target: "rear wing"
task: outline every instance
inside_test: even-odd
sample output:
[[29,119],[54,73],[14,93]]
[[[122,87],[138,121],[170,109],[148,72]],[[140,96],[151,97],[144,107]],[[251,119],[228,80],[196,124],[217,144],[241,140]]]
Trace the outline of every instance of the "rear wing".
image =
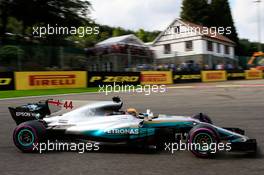
[[85,102],[80,103],[82,102],[75,101],[73,107],[73,101],[69,100],[59,100],[47,99],[49,100],[40,101],[37,103],[28,103],[28,104],[16,107],[10,107],[8,108],[13,119],[16,123],[18,125],[21,123],[32,120],[40,120],[46,117],[52,116],[61,115],[68,112],[73,110],[85,104]]
[[42,119],[46,116],[51,114],[48,103],[49,103],[49,100],[44,100],[46,101],[41,101],[37,103],[31,103],[24,105],[16,107],[10,107],[8,108],[13,119],[16,123],[18,125],[21,123],[32,120],[37,120]]

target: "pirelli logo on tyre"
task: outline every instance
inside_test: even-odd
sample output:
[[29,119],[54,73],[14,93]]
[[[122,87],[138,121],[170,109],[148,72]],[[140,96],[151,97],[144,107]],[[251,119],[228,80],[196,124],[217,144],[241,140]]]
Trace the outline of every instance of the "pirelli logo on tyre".
[[226,71],[202,71],[202,81],[205,82],[213,82],[222,81],[226,81],[227,79],[227,75]]
[[141,74],[141,84],[171,84],[173,83],[172,72],[170,71],[142,71]]
[[66,71],[50,72],[46,71],[48,72],[16,72],[15,74],[16,84],[16,88],[17,90],[38,89],[46,89],[65,88],[85,88],[87,83],[87,73],[84,71]]
[[262,79],[263,77],[263,72],[260,70],[246,70],[245,72],[246,78],[247,80]]
[[114,84],[132,85],[136,85],[140,84],[140,73],[138,72],[88,72],[88,80],[87,82],[89,87],[97,87],[100,85],[105,85]]
[[14,82],[14,73],[12,72],[0,72],[0,91],[3,90],[14,90],[15,87]]

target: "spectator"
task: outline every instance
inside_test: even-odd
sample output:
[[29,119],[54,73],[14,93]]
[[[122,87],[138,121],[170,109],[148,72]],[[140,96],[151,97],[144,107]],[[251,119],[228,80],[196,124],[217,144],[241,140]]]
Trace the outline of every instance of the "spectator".
[[224,70],[224,64],[220,63],[216,65],[216,70]]
[[234,66],[230,63],[228,63],[226,67],[227,70],[233,70],[234,68]]

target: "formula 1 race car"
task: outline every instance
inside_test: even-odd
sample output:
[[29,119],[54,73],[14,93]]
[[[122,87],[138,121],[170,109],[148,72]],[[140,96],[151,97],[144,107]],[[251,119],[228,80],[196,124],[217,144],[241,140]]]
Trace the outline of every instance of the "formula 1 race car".
[[244,135],[244,131],[238,128],[223,128],[213,125],[211,119],[206,115],[201,113],[192,117],[160,115],[155,115],[149,110],[145,113],[138,113],[135,109],[131,108],[124,111],[121,110],[123,103],[119,97],[115,97],[110,101],[71,101],[49,100],[17,107],[9,107],[10,112],[17,125],[13,134],[13,141],[17,148],[24,152],[34,152],[34,146],[41,142],[49,140],[58,140],[80,142],[95,142],[101,144],[121,144],[134,145],[146,148],[150,148],[157,150],[164,150],[168,145],[183,142],[187,144],[195,144],[195,148],[189,150],[198,157],[210,157],[216,153],[211,151],[212,147],[202,147],[205,145],[225,143],[224,147],[228,151],[251,152],[256,152],[257,144],[255,139],[250,139]]

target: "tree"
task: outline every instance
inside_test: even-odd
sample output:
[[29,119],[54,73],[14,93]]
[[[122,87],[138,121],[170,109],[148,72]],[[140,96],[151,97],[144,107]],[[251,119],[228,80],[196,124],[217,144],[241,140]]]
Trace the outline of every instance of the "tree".
[[182,19],[194,23],[203,25],[208,26],[209,17],[210,13],[210,6],[207,1],[208,0],[183,0],[182,7],[181,15],[180,15]]
[[3,35],[5,34],[7,28],[8,18],[10,17],[14,17],[18,20],[22,22],[23,26],[23,34],[25,34],[26,28],[38,24],[47,24],[54,25],[56,24],[66,26],[78,26],[83,24],[89,22],[88,13],[89,15],[91,4],[86,0],[66,0],[62,1],[54,0],[25,0],[27,1],[19,0],[0,0],[0,15],[2,24],[0,30],[0,34]]
[[147,37],[148,37],[146,32],[142,29],[140,29],[136,32],[136,36],[144,42],[147,42]]
[[181,15],[181,18],[185,20],[205,26],[210,27],[224,27],[225,29],[230,26],[231,30],[231,34],[229,34],[225,33],[224,35],[236,43],[236,54],[240,55],[240,51],[238,35],[235,27],[231,12],[230,6],[228,0],[211,0],[209,4],[209,0],[184,0],[183,3]]
[[6,33],[8,21],[8,17],[9,17],[11,12],[10,9],[12,2],[13,1],[7,0],[3,0],[1,1],[0,2],[0,17],[1,21],[0,30],[0,36],[4,36],[5,32]]
[[124,30],[120,27],[116,28],[112,31],[112,36],[115,37],[119,36],[124,35]]
[[237,46],[236,48],[236,52],[238,55],[240,51],[238,50],[240,49],[238,36],[232,15],[230,7],[228,0],[212,0],[211,6],[211,10],[210,15],[211,13],[209,20],[209,26],[221,27],[228,28],[226,27],[231,27],[231,34],[226,34],[226,33],[223,35],[235,42]]

